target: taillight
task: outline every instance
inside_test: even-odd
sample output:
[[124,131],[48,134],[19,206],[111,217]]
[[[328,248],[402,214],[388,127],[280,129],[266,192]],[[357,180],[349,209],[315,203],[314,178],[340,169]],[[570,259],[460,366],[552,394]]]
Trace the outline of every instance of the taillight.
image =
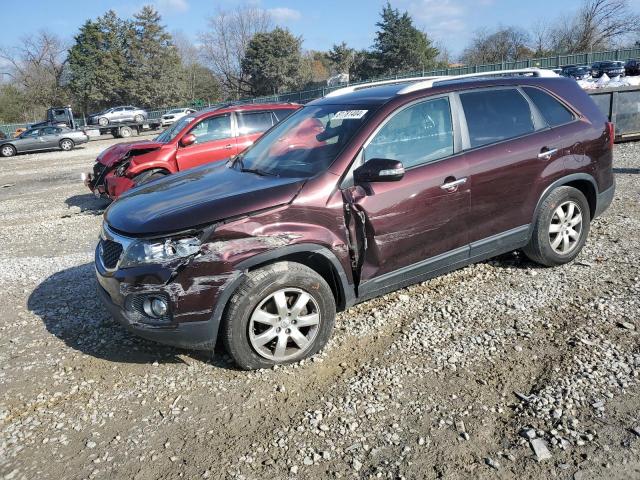
[[609,135],[609,144],[610,148],[613,148],[615,135],[615,128],[613,123],[611,122],[607,122],[607,126]]

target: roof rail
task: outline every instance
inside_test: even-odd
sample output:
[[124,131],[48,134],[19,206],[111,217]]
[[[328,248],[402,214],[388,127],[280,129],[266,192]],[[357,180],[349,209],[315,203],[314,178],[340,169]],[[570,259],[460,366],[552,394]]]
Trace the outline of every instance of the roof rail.
[[520,74],[520,75],[529,74],[538,77],[557,77],[558,75],[551,70],[547,70],[535,68],[526,68],[522,69],[500,70],[458,75],[444,76],[433,76],[402,78],[389,80],[378,81],[347,86],[328,93],[325,97],[334,97],[354,92],[358,90],[372,87],[410,82],[410,84],[400,90],[397,94],[404,94],[428,88],[432,88],[434,84],[439,82],[459,79],[479,77],[509,75]]
[[547,70],[535,68],[526,68],[522,69],[500,70],[458,75],[436,77],[431,79],[414,82],[400,90],[397,94],[401,95],[428,88],[432,88],[435,84],[440,82],[461,79],[479,77],[496,76],[521,75],[530,74],[535,77],[556,77],[560,76],[551,70]]
[[356,84],[337,89],[325,95],[325,98],[338,96],[356,91],[362,89],[378,86],[395,84],[420,81],[427,81],[431,79],[439,78],[440,77],[428,76],[423,77],[403,78]]

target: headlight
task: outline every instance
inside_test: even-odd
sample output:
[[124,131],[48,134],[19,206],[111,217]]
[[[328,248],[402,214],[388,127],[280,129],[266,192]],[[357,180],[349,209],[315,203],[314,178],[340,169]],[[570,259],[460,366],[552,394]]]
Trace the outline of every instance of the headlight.
[[130,244],[124,253],[120,263],[121,268],[129,267],[146,264],[162,263],[173,260],[190,256],[199,252],[202,241],[195,237],[188,237],[188,238],[152,240],[137,240]]

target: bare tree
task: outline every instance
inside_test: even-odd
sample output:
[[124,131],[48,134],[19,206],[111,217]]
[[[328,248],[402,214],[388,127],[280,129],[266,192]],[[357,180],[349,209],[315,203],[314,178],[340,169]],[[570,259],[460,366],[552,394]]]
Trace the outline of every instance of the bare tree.
[[531,48],[533,51],[535,56],[545,56],[551,54],[553,49],[552,33],[552,29],[547,19],[539,19],[531,26]]
[[[8,73],[12,79],[12,83],[22,90],[26,98],[37,110],[66,100],[63,86],[67,53],[67,47],[59,37],[47,31],[42,31],[34,35],[24,37],[19,46],[0,49],[0,57],[8,67]],[[34,112],[34,116],[38,114]]]
[[268,12],[260,8],[249,6],[243,6],[230,11],[220,10],[213,16],[208,19],[208,30],[200,35],[202,57],[218,77],[229,95],[238,98],[249,91],[249,85],[247,79],[242,70],[241,63],[250,40],[255,34],[269,31],[273,25],[272,19]]
[[503,61],[512,61],[528,57],[532,53],[529,47],[529,36],[527,32],[517,27],[500,27],[496,30],[492,32],[481,30],[476,32],[470,46],[465,49],[461,57],[464,62],[470,64],[476,64],[497,63]]
[[570,53],[583,52],[610,48],[624,39],[640,32],[640,16],[631,9],[627,0],[584,0],[583,4],[573,17],[564,17],[557,21],[551,32],[553,47],[557,52]]

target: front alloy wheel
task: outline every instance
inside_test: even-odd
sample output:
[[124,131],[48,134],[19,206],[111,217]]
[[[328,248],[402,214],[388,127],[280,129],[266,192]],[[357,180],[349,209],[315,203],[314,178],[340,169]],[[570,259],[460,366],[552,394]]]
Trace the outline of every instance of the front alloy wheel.
[[305,352],[312,344],[318,332],[318,328],[321,321],[318,304],[315,299],[306,292],[297,288],[283,288],[269,295],[258,305],[251,315],[249,327],[249,339],[252,346],[259,355],[279,363],[294,358],[303,356]]
[[244,369],[254,369],[269,368],[275,365],[296,362],[315,354],[326,344],[332,332],[336,311],[335,297],[331,288],[323,277],[314,270],[297,262],[283,261],[246,272],[244,278],[227,303],[222,320],[220,335],[226,349],[237,365]]
[[0,153],[1,153],[3,157],[10,157],[14,155],[15,155],[16,151],[14,147],[10,145],[5,145],[0,149]]

